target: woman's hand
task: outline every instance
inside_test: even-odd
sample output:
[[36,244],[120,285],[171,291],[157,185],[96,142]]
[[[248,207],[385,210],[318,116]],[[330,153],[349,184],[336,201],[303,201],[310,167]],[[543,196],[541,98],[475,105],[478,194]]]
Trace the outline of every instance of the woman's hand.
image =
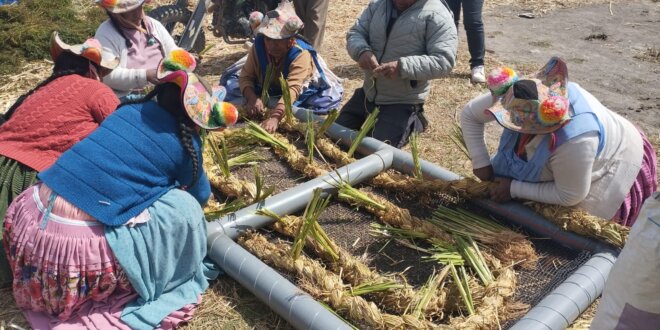
[[373,52],[369,51],[364,51],[360,56],[358,60],[358,64],[362,69],[371,71],[377,68],[379,64]]
[[390,62],[384,63],[380,65],[373,70],[374,75],[377,76],[381,76],[386,78],[387,79],[395,79],[399,78],[399,62],[397,61],[392,61]]
[[490,196],[490,199],[496,202],[501,203],[509,201],[512,199],[510,191],[511,189],[511,184],[512,180],[508,178],[498,178],[493,181],[497,184],[492,188],[491,188],[489,192]]
[[156,85],[160,84],[160,80],[157,77],[157,69],[148,69],[146,73],[146,75],[147,81],[155,85]]
[[269,117],[269,118],[263,121],[260,126],[265,130],[270,133],[272,133],[276,131],[278,127],[279,121],[280,119],[276,117]]
[[253,118],[256,117],[260,116],[265,112],[265,108],[260,98],[256,97],[255,97],[251,99],[248,99],[246,107],[247,112],[248,116]]
[[488,166],[476,169],[473,169],[473,174],[477,177],[482,181],[491,181],[493,178],[494,174],[493,170],[492,165],[488,165]]

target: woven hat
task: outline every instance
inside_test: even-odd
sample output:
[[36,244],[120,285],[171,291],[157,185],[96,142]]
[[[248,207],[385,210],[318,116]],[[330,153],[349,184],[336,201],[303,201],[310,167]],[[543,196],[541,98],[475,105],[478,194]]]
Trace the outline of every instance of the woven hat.
[[212,87],[200,77],[192,72],[196,66],[196,62],[193,56],[183,49],[176,49],[160,62],[158,67],[157,78],[163,83],[172,82],[178,85],[181,89],[181,100],[187,114],[196,125],[209,130],[227,127],[235,124],[238,118],[238,112],[235,106],[227,102],[222,101],[227,93],[224,87],[218,86]]
[[519,79],[517,74],[511,68],[500,68],[492,71],[487,80],[487,84],[493,95],[500,98],[500,102],[488,110],[495,118],[499,124],[505,128],[521,133],[532,134],[546,134],[558,130],[570,120],[570,104],[568,99],[567,90],[568,77],[566,63],[558,57],[553,57],[532,79]]
[[128,12],[137,8],[141,6],[146,3],[150,3],[150,0],[95,0],[95,3],[106,10],[112,13],[117,14]]
[[261,23],[256,32],[258,34],[262,34],[267,37],[273,39],[287,39],[296,35],[303,27],[303,21],[296,15],[294,7],[291,1],[287,0],[283,0],[275,10],[267,12],[261,21]]
[[76,55],[81,56],[102,67],[109,70],[116,68],[119,64],[119,59],[116,57],[108,58],[108,53],[103,52],[101,44],[97,39],[91,38],[87,39],[83,44],[73,45],[68,45],[61,40],[57,31],[54,31],[51,36],[50,45],[50,51],[51,57],[54,61],[65,51],[70,52]]

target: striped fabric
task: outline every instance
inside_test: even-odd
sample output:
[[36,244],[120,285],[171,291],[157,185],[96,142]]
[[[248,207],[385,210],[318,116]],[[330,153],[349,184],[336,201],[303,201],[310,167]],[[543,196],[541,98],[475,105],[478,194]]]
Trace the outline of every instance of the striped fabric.
[[36,180],[36,171],[10,158],[0,155],[0,287],[4,287],[11,283],[11,274],[4,250],[4,245],[2,241],[2,234],[5,214],[8,207],[15,198],[28,187],[32,185]]

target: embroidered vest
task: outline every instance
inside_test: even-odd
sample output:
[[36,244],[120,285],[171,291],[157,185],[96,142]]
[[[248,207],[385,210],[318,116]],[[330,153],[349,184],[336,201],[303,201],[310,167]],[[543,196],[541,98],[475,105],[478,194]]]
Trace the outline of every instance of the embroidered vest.
[[[573,115],[568,123],[554,133],[545,135],[532,156],[526,160],[519,157],[515,152],[516,144],[520,137],[520,133],[506,129],[504,129],[497,152],[491,160],[494,172],[496,176],[508,177],[519,181],[532,182],[539,182],[542,171],[554,150],[567,141],[589,132],[598,132],[599,140],[597,155],[601,152],[604,146],[605,134],[602,124],[599,120],[599,116],[609,116],[609,112],[604,106],[590,107],[586,100],[575,84],[568,83],[568,95]],[[555,134],[555,145],[552,147],[552,134]]]
[[[303,91],[293,103],[294,106],[299,106],[312,96],[320,93],[325,90],[330,88],[329,84],[322,68],[318,61],[316,52],[311,45],[300,39],[296,38],[296,44],[288,51],[283,67],[282,74],[285,79],[288,77],[290,65],[304,50],[310,52],[316,68],[322,78],[319,86],[315,86],[311,85]],[[266,70],[268,63],[268,59],[263,35],[258,35],[255,39],[255,46],[262,78],[266,76]],[[279,95],[278,90],[280,90],[271,85],[269,92],[271,96]],[[263,86],[259,83],[255,88],[257,94],[260,94]]]

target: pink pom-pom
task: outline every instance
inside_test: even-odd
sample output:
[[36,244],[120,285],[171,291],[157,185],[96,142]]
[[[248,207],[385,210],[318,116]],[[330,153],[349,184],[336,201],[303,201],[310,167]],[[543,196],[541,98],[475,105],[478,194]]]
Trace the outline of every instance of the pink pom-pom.
[[491,71],[487,78],[487,85],[489,89],[493,95],[498,96],[503,95],[508,89],[511,86],[518,80],[518,76],[514,70],[508,67],[501,67]]
[[549,126],[554,125],[568,118],[569,102],[566,98],[562,96],[557,95],[555,96],[551,96],[544,100],[540,107],[538,119],[543,125]]

